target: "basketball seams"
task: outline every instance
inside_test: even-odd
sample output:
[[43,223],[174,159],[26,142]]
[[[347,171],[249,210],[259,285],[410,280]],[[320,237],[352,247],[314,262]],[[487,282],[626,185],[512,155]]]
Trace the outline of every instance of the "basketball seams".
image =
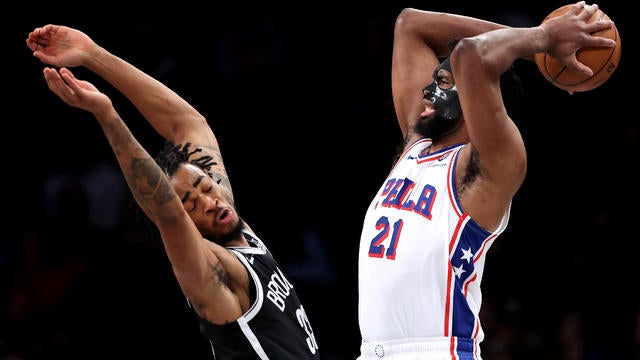
[[[614,39],[617,44],[611,48],[587,47],[580,49],[576,55],[579,61],[588,66],[592,69],[593,73],[591,77],[573,71],[545,53],[541,53],[535,54],[535,61],[541,74],[550,82],[560,88],[572,92],[588,91],[598,87],[608,80],[618,66],[621,48],[620,35],[615,24],[609,29],[601,30],[593,35]],[[573,5],[565,5],[555,10],[546,17],[543,22],[554,17],[559,16],[566,12]],[[608,20],[611,18],[599,8],[589,21]]]

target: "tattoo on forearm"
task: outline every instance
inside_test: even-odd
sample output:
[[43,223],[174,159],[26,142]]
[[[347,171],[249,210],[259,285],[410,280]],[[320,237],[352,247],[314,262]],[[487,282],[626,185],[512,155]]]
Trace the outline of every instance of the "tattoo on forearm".
[[142,158],[131,158],[129,173],[125,172],[125,176],[130,176],[133,180],[132,184],[135,184],[135,188],[130,190],[136,192],[143,199],[152,199],[156,204],[161,205],[171,200],[175,195],[171,186],[168,182],[165,175],[153,159],[148,157]]
[[118,121],[103,126],[104,132],[107,137],[131,191],[138,202],[147,206],[157,205],[161,205],[166,203],[176,196],[166,176],[154,160],[136,139],[121,119]]

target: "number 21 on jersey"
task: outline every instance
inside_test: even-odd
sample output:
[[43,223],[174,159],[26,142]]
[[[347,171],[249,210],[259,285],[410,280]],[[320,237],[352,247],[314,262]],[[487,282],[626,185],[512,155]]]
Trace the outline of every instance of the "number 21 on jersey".
[[[387,216],[381,216],[376,223],[376,230],[378,231],[377,235],[373,238],[370,244],[368,253],[369,257],[382,258],[383,256],[390,260],[395,260],[396,252],[404,220],[400,219],[391,225]],[[390,241],[388,247],[385,252],[385,247],[383,244],[390,236]]]

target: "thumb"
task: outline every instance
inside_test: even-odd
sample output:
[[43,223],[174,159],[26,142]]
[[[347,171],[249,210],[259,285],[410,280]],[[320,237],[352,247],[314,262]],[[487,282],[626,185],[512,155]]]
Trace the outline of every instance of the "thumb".
[[571,56],[566,59],[567,61],[565,65],[577,72],[585,75],[590,77],[594,74],[593,73],[592,69],[577,60],[576,53],[573,53]]

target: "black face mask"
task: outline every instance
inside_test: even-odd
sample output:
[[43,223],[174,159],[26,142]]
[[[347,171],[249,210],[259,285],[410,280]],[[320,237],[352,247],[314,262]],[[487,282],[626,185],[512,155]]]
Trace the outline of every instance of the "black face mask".
[[431,120],[424,119],[417,124],[417,131],[424,136],[430,138],[435,142],[443,136],[448,133],[459,125],[462,112],[459,100],[457,89],[455,85],[448,89],[443,89],[438,87],[437,74],[440,69],[444,69],[451,72],[449,59],[447,58],[440,66],[435,69],[433,74],[434,82],[424,88],[424,97],[432,102],[435,110],[435,115]]

